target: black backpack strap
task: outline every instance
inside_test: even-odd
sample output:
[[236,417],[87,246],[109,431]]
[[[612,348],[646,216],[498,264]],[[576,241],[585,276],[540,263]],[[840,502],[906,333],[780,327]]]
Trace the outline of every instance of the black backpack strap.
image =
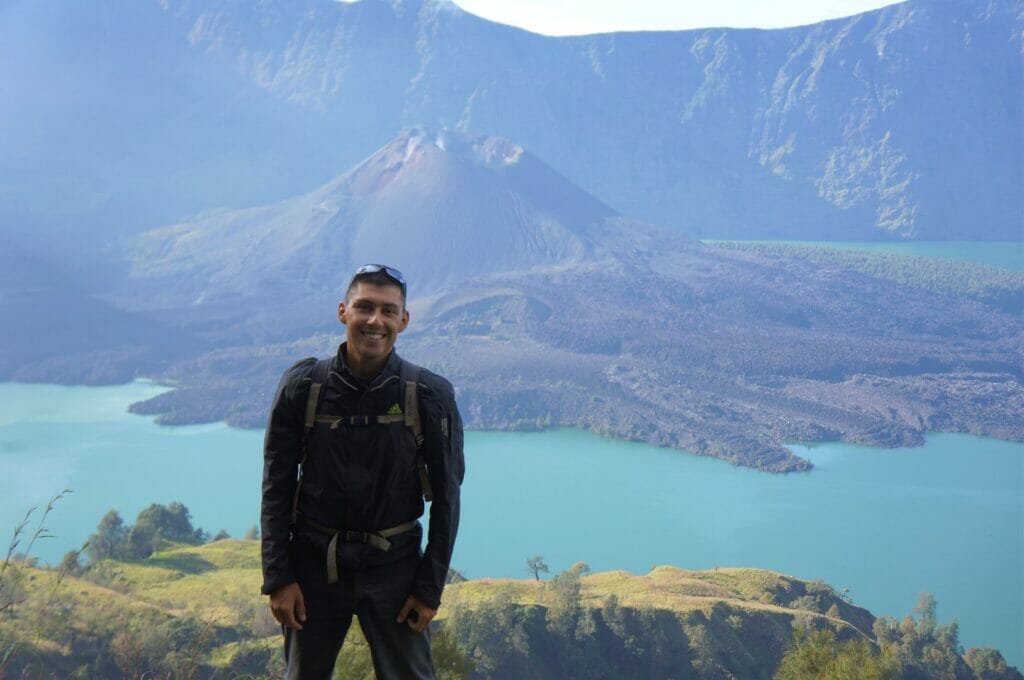
[[404,395],[404,417],[406,426],[410,428],[415,438],[417,447],[416,462],[424,499],[427,503],[432,501],[432,490],[425,461],[422,455],[423,436],[417,392],[417,386],[422,367],[402,359],[401,368],[401,377]]
[[293,498],[291,518],[292,525],[297,524],[299,495],[303,474],[303,468],[308,456],[308,441],[312,430],[315,425],[317,412],[323,387],[327,381],[332,358],[318,359],[314,366],[311,376],[311,381],[305,409],[302,443],[302,458],[299,464],[295,492]]

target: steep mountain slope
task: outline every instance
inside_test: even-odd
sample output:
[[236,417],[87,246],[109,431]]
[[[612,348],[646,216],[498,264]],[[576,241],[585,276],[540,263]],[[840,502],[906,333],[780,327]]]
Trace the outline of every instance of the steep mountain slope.
[[[203,214],[182,223],[144,233],[133,242],[132,286],[147,285],[145,306],[153,304],[151,295],[162,289],[170,304],[229,296],[274,294],[274,286],[288,286],[290,290],[337,291],[357,264],[376,261],[403,262],[417,294],[433,292],[456,279],[555,264],[572,264],[595,254],[589,231],[617,214],[512,142],[498,138],[471,137],[465,134],[412,131],[394,140],[349,171],[313,192],[261,208]],[[165,276],[193,287],[165,286]]]
[[196,348],[188,332],[168,327],[157,318],[148,318],[120,309],[94,296],[83,286],[81,274],[51,266],[40,254],[6,243],[0,252],[0,380],[39,381],[86,384],[124,383],[133,379],[141,372],[158,372]]
[[926,430],[967,431],[1015,439],[1024,438],[1024,370],[1019,349],[1024,327],[1020,316],[1006,311],[1005,301],[1024,292],[1023,277],[998,278],[1001,295],[988,297],[873,275],[861,261],[859,271],[838,261],[702,245],[675,232],[621,218],[506,139],[415,132],[396,139],[352,170],[310,194],[263,207],[205,216],[138,236],[131,254],[132,275],[108,299],[127,310],[176,324],[203,341],[162,374],[180,388],[137,407],[173,423],[225,418],[235,424],[262,426],[274,381],[289,360],[333,351],[332,335],[341,334],[334,311],[352,267],[365,261],[394,263],[409,274],[413,323],[398,345],[403,354],[452,377],[469,427],[506,428],[575,426],[721,458],[766,470],[787,471],[808,467],[783,445],[786,441],[839,439],[889,447],[920,443]]
[[121,233],[135,231],[210,207],[271,202],[324,182],[409,126],[422,125],[510,137],[539,154],[548,164],[624,214],[701,235],[733,237],[1019,239],[1024,205],[1022,34],[1024,8],[1016,0],[909,0],[874,12],[806,27],[770,31],[721,29],[548,38],[481,20],[444,1],[185,2],[42,5],[21,0],[1,7],[0,79],[9,95],[0,105],[11,134],[0,141],[5,220]]
[[143,233],[129,243],[129,277],[107,297],[127,309],[194,327],[200,323],[212,325],[206,335],[237,336],[236,323],[262,339],[276,339],[300,329],[322,327],[355,266],[368,262],[401,262],[415,298],[429,295],[465,278],[579,263],[600,257],[608,245],[595,237],[598,228],[617,214],[509,140],[413,130],[400,136],[346,173],[310,193],[263,207],[201,214],[177,224]]

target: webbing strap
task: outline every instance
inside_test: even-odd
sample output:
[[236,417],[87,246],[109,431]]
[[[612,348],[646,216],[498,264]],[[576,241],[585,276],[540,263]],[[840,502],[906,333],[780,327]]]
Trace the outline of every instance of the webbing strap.
[[337,546],[339,541],[358,543],[363,543],[385,552],[390,549],[392,543],[386,539],[407,532],[417,527],[417,520],[411,520],[390,528],[377,531],[368,532],[339,529],[320,524],[305,517],[303,522],[323,533],[331,534],[331,539],[328,545],[326,559],[327,582],[332,585],[338,581]]
[[367,426],[375,424],[389,424],[399,422],[405,422],[406,419],[404,415],[392,414],[387,415],[375,416],[366,415],[364,416],[343,416],[315,415],[315,423],[325,423],[330,425],[331,429],[336,429],[340,426],[344,425],[353,426]]
[[422,455],[417,454],[417,467],[421,484],[421,488],[423,492],[424,501],[428,502],[432,501],[432,487],[430,482],[426,465]]
[[416,441],[417,449],[416,464],[424,499],[427,503],[433,500],[432,489],[426,464],[422,454],[422,446],[424,439],[422,431],[421,420],[418,406],[417,389],[420,367],[403,361],[402,370],[402,376],[405,386],[405,411],[404,416],[406,426],[410,428]]
[[327,550],[326,564],[327,584],[333,584],[338,582],[337,551],[337,546],[339,533],[334,533],[329,543]]
[[405,408],[404,419],[405,423],[412,431],[418,447],[423,444],[423,437],[421,423],[418,406],[417,391],[417,382],[410,380],[405,383]]
[[304,467],[308,454],[308,442],[311,431],[315,425],[316,419],[316,412],[318,407],[321,390],[329,374],[330,359],[317,359],[313,369],[304,417],[304,429],[302,443],[302,456],[297,469],[296,487],[293,497],[291,516],[291,524],[295,525],[298,518],[298,505]]
[[322,383],[316,382],[310,384],[309,393],[306,406],[304,426],[306,430],[313,428],[315,424],[316,411],[322,386]]

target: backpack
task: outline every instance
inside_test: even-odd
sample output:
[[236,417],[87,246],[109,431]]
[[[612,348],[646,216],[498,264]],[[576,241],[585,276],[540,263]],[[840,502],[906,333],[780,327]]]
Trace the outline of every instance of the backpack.
[[332,358],[317,359],[311,377],[311,382],[305,410],[302,454],[292,506],[291,522],[294,526],[298,519],[298,503],[304,465],[308,456],[308,443],[311,432],[317,422],[330,422],[332,429],[342,425],[352,425],[363,426],[374,424],[387,425],[396,422],[404,422],[414,436],[417,448],[416,463],[425,503],[432,501],[432,491],[424,458],[421,452],[423,441],[417,386],[422,367],[401,359],[400,374],[401,378],[404,408],[404,414],[386,414],[374,416],[335,416],[317,415],[323,386],[327,383]]

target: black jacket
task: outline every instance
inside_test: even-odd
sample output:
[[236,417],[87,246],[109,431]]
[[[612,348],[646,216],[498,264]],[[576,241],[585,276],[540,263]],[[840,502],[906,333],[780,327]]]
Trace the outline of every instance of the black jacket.
[[[303,422],[315,359],[310,357],[295,364],[282,377],[269,417],[265,440],[261,514],[263,585],[264,595],[295,580],[288,543],[292,540],[326,549],[330,536],[303,522],[303,517],[329,527],[359,531],[380,531],[420,517],[425,510],[415,459],[415,437],[403,423],[332,427],[321,422],[311,432],[299,499],[299,523],[293,528],[290,521],[298,465],[302,457]],[[450,382],[424,368],[417,387],[424,440],[422,449],[433,493],[426,546],[411,594],[435,609],[440,603],[459,521],[460,485],[464,476],[463,430]],[[356,377],[346,366],[344,343],[331,363],[329,376],[322,390],[318,415],[383,415],[396,404],[404,408],[400,375],[401,360],[394,351],[382,371],[369,383]],[[393,546],[385,552],[361,543],[338,543],[338,562],[342,571],[387,563],[418,555],[423,528],[389,538]]]

